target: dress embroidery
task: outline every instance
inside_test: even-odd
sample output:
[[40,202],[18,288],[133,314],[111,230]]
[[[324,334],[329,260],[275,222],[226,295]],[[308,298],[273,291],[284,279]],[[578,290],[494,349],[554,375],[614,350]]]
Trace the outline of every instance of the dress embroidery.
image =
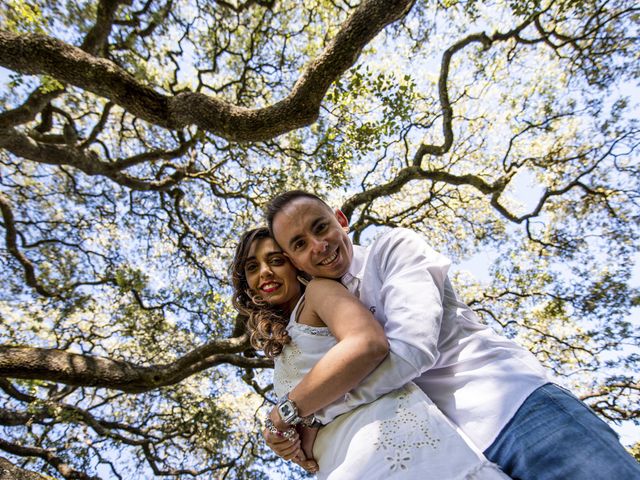
[[293,389],[303,375],[300,370],[298,364],[297,359],[302,353],[297,343],[293,339],[290,343],[286,344],[278,357],[276,357],[276,367],[274,373],[274,385],[278,396],[281,396]]
[[302,332],[307,334],[321,336],[330,336],[332,335],[328,327],[318,327],[297,323],[294,328],[296,328]]
[[379,425],[379,436],[374,445],[378,451],[386,452],[385,459],[389,464],[390,470],[394,472],[406,469],[412,458],[412,452],[424,448],[437,449],[441,439],[432,435],[428,421],[411,410],[407,400],[410,387],[406,387],[387,394],[398,401],[394,417],[390,419],[382,420]]

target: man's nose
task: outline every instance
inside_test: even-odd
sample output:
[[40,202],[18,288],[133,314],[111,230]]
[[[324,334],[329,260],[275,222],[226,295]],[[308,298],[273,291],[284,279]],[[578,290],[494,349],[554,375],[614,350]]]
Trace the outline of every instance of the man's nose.
[[323,239],[313,239],[312,242],[312,248],[315,254],[316,253],[321,253],[325,251],[327,249],[328,245],[327,241]]

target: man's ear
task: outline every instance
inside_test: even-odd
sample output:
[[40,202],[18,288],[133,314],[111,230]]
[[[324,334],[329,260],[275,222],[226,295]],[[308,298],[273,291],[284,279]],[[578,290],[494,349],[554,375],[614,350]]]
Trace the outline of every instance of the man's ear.
[[337,209],[336,209],[334,213],[336,218],[338,222],[348,234],[349,231],[349,221],[346,216],[341,210]]

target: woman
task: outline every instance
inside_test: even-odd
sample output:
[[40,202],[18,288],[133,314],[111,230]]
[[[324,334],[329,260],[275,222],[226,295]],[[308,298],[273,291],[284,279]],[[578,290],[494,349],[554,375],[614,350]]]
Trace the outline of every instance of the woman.
[[[237,248],[232,268],[234,303],[238,309],[249,317],[248,324],[252,345],[275,359],[274,385],[281,404],[287,406],[286,399],[291,399],[294,410],[291,417],[300,422],[306,430],[302,440],[310,442],[301,446],[297,430],[283,420],[282,415],[290,413],[287,409],[272,409],[267,423],[271,430],[290,439],[290,448],[281,454],[302,464],[306,456],[316,458],[319,467],[318,478],[337,480],[389,478],[398,479],[468,479],[501,480],[507,477],[468,444],[425,394],[412,383],[339,417],[319,430],[310,430],[314,412],[341,398],[382,362],[389,349],[382,328],[369,311],[337,281],[314,278],[305,288],[298,278],[298,273],[264,227],[245,232]],[[317,434],[314,444],[312,432]]]

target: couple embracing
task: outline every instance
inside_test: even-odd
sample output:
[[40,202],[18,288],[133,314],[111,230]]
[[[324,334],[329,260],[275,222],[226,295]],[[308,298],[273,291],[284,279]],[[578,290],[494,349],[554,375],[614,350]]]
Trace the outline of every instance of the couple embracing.
[[267,209],[267,227],[246,231],[237,247],[232,270],[235,306],[247,316],[252,345],[275,360],[274,385],[279,401],[267,417],[264,435],[268,445],[282,458],[290,459],[324,479],[484,479],[640,479],[640,466],[621,446],[615,433],[579,400],[547,379],[544,369],[531,353],[482,324],[468,307],[458,299],[447,276],[449,261],[430,247],[420,235],[405,229],[394,229],[380,236],[367,249],[353,244],[348,236],[348,220],[341,211],[333,211],[322,199],[305,191],[289,191],[273,199]]

